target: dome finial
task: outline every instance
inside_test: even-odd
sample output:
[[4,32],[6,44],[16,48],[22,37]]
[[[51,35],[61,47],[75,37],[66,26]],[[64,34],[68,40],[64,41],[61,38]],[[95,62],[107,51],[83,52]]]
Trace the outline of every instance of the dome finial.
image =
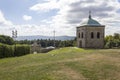
[[89,11],[89,19],[91,19],[91,11]]

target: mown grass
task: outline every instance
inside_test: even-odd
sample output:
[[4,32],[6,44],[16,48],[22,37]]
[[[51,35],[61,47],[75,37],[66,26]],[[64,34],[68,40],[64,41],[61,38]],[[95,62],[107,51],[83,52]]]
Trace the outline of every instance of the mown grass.
[[63,48],[54,50],[46,54],[40,53],[42,54],[32,54],[20,57],[1,59],[0,60],[0,80],[119,80],[120,78],[120,49],[82,49],[74,47],[70,47],[66,48]]

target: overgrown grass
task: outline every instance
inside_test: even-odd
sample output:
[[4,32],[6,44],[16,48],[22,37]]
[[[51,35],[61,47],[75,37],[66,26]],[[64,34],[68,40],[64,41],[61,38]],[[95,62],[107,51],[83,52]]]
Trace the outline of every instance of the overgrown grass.
[[1,59],[0,60],[0,80],[119,80],[120,78],[120,49],[82,49],[74,47],[69,47],[67,48],[63,48],[54,50],[46,54],[32,54],[20,57]]

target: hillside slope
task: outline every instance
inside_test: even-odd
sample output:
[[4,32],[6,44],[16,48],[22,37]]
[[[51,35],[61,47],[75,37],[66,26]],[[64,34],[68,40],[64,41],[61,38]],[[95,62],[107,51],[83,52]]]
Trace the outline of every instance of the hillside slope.
[[63,48],[55,50],[52,51],[46,54],[32,54],[20,57],[12,58],[0,59],[0,80],[119,80],[120,78],[120,49],[98,49],[94,50],[90,49],[86,50],[85,49],[81,49],[74,47],[70,47],[66,48]]

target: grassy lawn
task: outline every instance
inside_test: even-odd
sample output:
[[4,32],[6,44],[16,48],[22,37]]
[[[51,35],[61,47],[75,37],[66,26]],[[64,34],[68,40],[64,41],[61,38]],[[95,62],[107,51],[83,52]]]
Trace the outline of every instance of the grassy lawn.
[[66,48],[63,48],[55,50],[52,51],[46,54],[32,54],[20,57],[1,59],[0,60],[0,80],[120,80],[120,49],[86,49],[82,49],[74,47],[70,47]]

